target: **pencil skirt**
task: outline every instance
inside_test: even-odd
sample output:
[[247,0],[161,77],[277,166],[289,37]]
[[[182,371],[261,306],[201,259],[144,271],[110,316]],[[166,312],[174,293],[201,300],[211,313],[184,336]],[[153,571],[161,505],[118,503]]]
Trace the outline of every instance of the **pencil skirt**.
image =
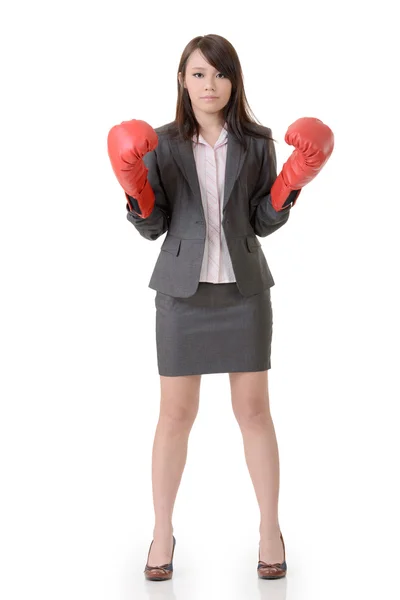
[[202,374],[259,371],[271,369],[271,348],[273,321],[270,288],[265,289],[261,293],[247,297],[242,296],[235,282],[215,284],[207,282],[200,282],[195,295],[185,298],[178,298],[157,291],[155,296],[156,316],[156,338],[158,369],[160,376],[178,376]]

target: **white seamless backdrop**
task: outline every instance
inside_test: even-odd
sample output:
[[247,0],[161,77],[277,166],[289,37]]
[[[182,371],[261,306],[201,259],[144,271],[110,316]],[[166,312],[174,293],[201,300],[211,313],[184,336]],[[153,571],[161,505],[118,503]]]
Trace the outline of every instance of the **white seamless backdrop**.
[[[241,600],[255,599],[308,600],[399,598],[398,440],[399,280],[399,98],[397,90],[399,45],[393,2],[254,2],[228,4],[221,2],[97,2],[86,0],[59,3],[18,1],[0,10],[2,55],[0,218],[1,284],[1,397],[0,592],[3,599],[112,600],[151,598]],[[124,195],[110,168],[106,143],[108,131],[116,123],[137,117],[159,127],[175,117],[177,63],[184,47],[192,37],[216,32],[232,41],[241,59],[248,100],[257,118],[274,132],[279,170],[293,149],[283,141],[287,127],[300,116],[316,116],[329,125],[335,134],[335,150],[320,175],[303,190],[286,226],[261,241],[276,283],[272,290],[274,323],[269,392],[281,459],[280,522],[287,548],[288,578],[276,582],[257,580],[259,510],[245,462],[240,431],[232,413],[228,374],[202,376],[200,410],[190,436],[187,462],[175,505],[174,531],[177,541],[172,582],[145,582],[143,571],[153,530],[151,455],[160,394],[156,357],[154,291],[147,286],[164,236],[153,242],[143,239],[126,218]]]

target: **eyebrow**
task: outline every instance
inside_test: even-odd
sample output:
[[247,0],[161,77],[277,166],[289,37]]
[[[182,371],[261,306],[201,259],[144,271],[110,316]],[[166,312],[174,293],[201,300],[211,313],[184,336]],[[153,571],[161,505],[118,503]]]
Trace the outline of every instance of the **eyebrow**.
[[192,69],[203,70],[207,70],[205,68],[201,67],[192,67]]

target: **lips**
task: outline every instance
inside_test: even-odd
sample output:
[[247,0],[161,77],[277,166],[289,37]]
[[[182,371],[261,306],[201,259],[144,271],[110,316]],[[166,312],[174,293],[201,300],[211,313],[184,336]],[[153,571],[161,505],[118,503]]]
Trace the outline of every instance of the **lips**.
[[213,96],[204,96],[206,97],[201,97],[201,99],[217,99],[217,97]]

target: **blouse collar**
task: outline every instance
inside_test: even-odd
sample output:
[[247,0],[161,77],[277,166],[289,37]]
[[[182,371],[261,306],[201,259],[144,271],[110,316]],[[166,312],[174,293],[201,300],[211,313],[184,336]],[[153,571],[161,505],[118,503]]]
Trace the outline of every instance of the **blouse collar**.
[[[215,149],[220,146],[227,142],[228,130],[227,122],[225,122],[222,129],[219,137],[214,147],[214,149]],[[202,144],[210,145],[206,141],[200,133],[198,142],[197,141],[197,137],[195,133],[192,137],[192,141],[196,143],[204,143]]]

